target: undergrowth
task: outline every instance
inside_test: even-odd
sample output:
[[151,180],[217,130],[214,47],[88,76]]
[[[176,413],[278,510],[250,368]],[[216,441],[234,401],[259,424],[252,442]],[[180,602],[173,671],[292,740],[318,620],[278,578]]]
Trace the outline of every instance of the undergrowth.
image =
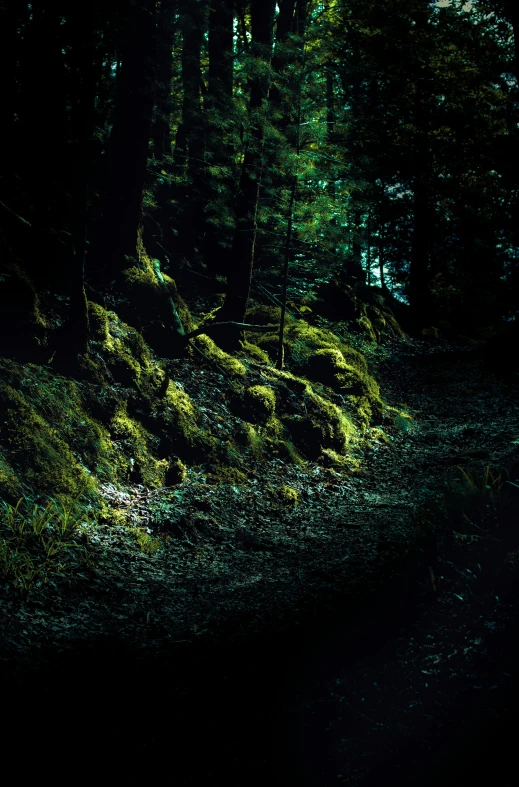
[[6,584],[23,593],[27,593],[34,588],[55,580],[65,572],[70,572],[71,564],[79,560],[89,563],[89,550],[80,540],[82,525],[92,525],[90,516],[79,500],[72,502],[64,502],[50,498],[45,505],[31,504],[22,496],[14,506],[6,501],[0,501],[0,572]]

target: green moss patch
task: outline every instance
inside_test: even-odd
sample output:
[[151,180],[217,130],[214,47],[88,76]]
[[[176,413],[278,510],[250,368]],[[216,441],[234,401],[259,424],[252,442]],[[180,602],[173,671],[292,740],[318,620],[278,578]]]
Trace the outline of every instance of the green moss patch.
[[246,389],[244,395],[244,417],[251,415],[249,419],[257,423],[266,423],[274,413],[276,404],[276,398],[274,390],[270,387],[262,385],[255,385]]
[[246,374],[246,367],[237,359],[223,350],[207,335],[200,335],[193,340],[193,344],[206,356],[208,360],[218,367],[227,375],[231,377],[239,377]]
[[[80,463],[65,440],[61,431],[54,422],[50,424],[25,397],[22,393],[8,385],[0,384],[0,446],[9,458],[9,465],[13,472],[7,474],[5,491],[12,490],[16,476],[17,484],[31,490],[37,488],[41,495],[77,498],[82,494],[95,489],[96,483],[87,468]],[[78,428],[82,426],[81,421],[75,418]],[[39,403],[44,406],[45,401]]]
[[129,478],[135,482],[141,483],[148,487],[165,486],[165,479],[169,464],[166,459],[156,459],[151,452],[158,441],[137,421],[129,417],[125,407],[121,404],[110,425],[110,431],[114,440],[122,447]]

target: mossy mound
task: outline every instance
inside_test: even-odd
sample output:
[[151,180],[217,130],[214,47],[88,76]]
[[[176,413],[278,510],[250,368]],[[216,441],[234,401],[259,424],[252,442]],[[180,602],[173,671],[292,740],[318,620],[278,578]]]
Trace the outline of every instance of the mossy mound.
[[316,352],[308,358],[308,376],[340,393],[349,397],[350,402],[354,405],[361,420],[363,427],[367,427],[373,419],[378,420],[384,416],[384,406],[380,398],[380,390],[378,384],[372,376],[349,363],[339,349],[323,349]]
[[31,360],[36,361],[44,358],[48,354],[47,345],[48,337],[47,324],[41,309],[40,299],[32,282],[27,275],[18,265],[10,263],[0,266],[0,355],[26,361]]
[[[330,331],[310,324],[305,319],[296,319],[287,315],[285,323],[284,342],[285,354],[284,358],[287,369],[297,374],[305,369],[309,356],[318,350],[328,348],[338,348],[352,365],[363,371],[367,371],[367,364],[361,353],[356,350]],[[262,350],[272,362],[276,361],[278,346],[278,329],[260,333],[246,333],[249,342]],[[252,322],[255,318],[256,307],[247,312],[246,319]],[[258,324],[262,324],[261,320]]]
[[246,374],[246,367],[237,359],[220,348],[212,338],[204,334],[197,337],[193,340],[193,344],[205,355],[207,359],[222,370],[228,377],[239,377]]
[[165,485],[166,474],[169,468],[169,462],[165,459],[156,459],[152,450],[158,446],[158,439],[154,437],[137,421],[128,416],[126,408],[123,403],[117,411],[110,424],[110,432],[113,439],[122,450],[119,462],[119,474],[126,475],[133,483],[140,483],[148,487],[157,487]]
[[[286,318],[285,333],[285,360],[286,370],[284,380],[287,386],[295,390],[305,391],[309,380],[331,388],[336,392],[348,397],[349,405],[357,413],[362,431],[374,420],[381,420],[384,416],[384,408],[377,383],[369,373],[365,357],[340,337],[325,328],[310,325],[306,320],[290,317]],[[263,333],[249,333],[248,341],[255,344],[264,352],[271,355],[273,362],[277,354],[278,340],[277,330]],[[247,320],[266,319],[273,316],[271,308],[252,307],[247,314]],[[308,437],[309,444],[314,446],[315,440]],[[329,443],[323,447],[334,448]],[[295,426],[299,434],[301,427]],[[315,447],[310,452],[315,454]],[[275,373],[272,368],[269,373]]]
[[332,449],[343,456],[357,437],[357,430],[354,424],[341,408],[316,393],[311,386],[307,384],[303,397],[305,414],[285,415],[280,418],[290,434],[292,441],[296,448],[305,458],[314,460],[319,458],[325,449]]
[[393,336],[405,337],[405,334],[395,316],[395,310],[402,314],[406,307],[395,300],[387,290],[358,284],[354,288],[337,280],[321,284],[316,291],[316,299],[313,305],[314,312],[338,323],[345,323],[350,332],[360,334],[365,341],[372,343],[379,343],[384,337]]
[[257,385],[249,387],[245,390],[243,400],[243,417],[255,423],[262,424],[266,423],[274,414],[276,403],[276,397],[273,388],[261,385]]
[[[20,492],[29,493],[36,488],[40,495],[76,499],[82,494],[95,491],[96,485],[91,469],[79,461],[79,457],[71,450],[66,433],[76,429],[75,442],[84,441],[95,453],[94,442],[101,439],[101,431],[83,411],[73,413],[73,405],[60,417],[53,406],[56,399],[46,391],[40,388],[41,383],[31,373],[23,375],[40,390],[25,389],[23,393],[4,383],[0,384],[0,447],[3,456],[0,477],[0,496],[10,501]],[[73,415],[72,423],[68,420],[67,415]]]
[[175,357],[183,350],[183,344],[175,323],[174,312],[178,317],[185,333],[192,330],[194,326],[189,310],[179,294],[174,280],[166,274],[160,272],[159,260],[151,260],[142,248],[138,259],[122,273],[121,297],[116,309],[124,321],[138,330],[153,349],[167,357]]
[[[88,306],[91,336],[94,354],[101,354],[104,368],[108,370],[113,381],[128,387],[136,386],[147,391],[157,386],[156,370],[151,368],[151,354],[142,336],[134,329],[122,322],[114,312],[106,310],[98,304],[89,302]],[[83,370],[86,376],[90,377],[99,382],[103,382],[103,372],[99,367],[99,363],[92,363],[92,356],[83,359]]]

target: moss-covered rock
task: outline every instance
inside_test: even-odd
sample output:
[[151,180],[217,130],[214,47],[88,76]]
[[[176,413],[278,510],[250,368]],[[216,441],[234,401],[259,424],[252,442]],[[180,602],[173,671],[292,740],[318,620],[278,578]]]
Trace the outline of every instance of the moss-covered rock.
[[351,404],[355,408],[364,428],[368,426],[373,418],[380,419],[384,414],[384,406],[380,398],[380,388],[372,376],[347,362],[342,352],[337,349],[323,349],[314,353],[308,360],[308,376],[344,395],[348,396]]
[[398,302],[388,291],[379,288],[358,284],[351,286],[339,281],[321,284],[317,289],[314,310],[327,318],[339,323],[346,323],[350,331],[361,335],[365,342],[376,343],[386,336],[406,336],[395,316],[395,309],[401,314],[406,307]]
[[239,377],[246,374],[246,368],[243,363],[220,348],[213,339],[206,335],[201,335],[192,340],[193,342],[215,366],[219,367],[224,373],[230,377]]
[[379,395],[379,389],[376,381],[365,372],[360,371],[358,367],[348,364],[343,354],[339,349],[323,349],[315,352],[308,358],[308,374],[310,378],[318,381],[342,393],[346,393],[358,396],[368,394]]
[[320,396],[308,385],[304,396],[305,408],[308,415],[286,415],[282,417],[282,421],[290,433],[292,441],[297,449],[308,459],[318,459],[324,448],[331,448],[341,454],[345,453],[350,445],[357,437],[357,431],[354,425],[340,407]]
[[276,398],[274,390],[270,387],[262,385],[255,385],[246,389],[244,395],[244,404],[245,414],[249,414],[253,417],[247,419],[259,423],[265,423],[274,414],[276,402]]
[[152,444],[157,442],[140,423],[129,416],[125,407],[122,403],[110,424],[110,431],[114,440],[121,444],[124,449],[124,456],[127,457],[128,479],[143,484],[148,487],[155,487],[164,486],[166,474],[170,463],[165,459],[156,459],[152,452]]
[[[31,406],[22,393],[8,385],[0,384],[0,446],[9,458],[9,464],[19,484],[29,489],[37,489],[41,495],[71,498],[78,498],[82,493],[95,491],[96,482],[85,466],[82,466],[54,423],[50,423]],[[13,475],[8,473],[7,481],[14,484]]]
[[22,268],[18,264],[8,263],[0,266],[0,355],[25,360],[41,361],[46,360],[48,336],[47,323],[41,307],[40,298],[33,283]]
[[165,477],[165,482],[167,486],[171,486],[182,483],[186,479],[187,473],[187,469],[185,464],[180,459],[176,458],[171,460],[167,469]]

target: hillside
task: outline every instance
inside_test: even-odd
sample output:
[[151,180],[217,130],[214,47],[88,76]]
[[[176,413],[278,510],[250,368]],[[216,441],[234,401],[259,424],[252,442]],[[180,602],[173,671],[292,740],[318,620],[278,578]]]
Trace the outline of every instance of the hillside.
[[[17,686],[17,705],[27,686],[38,695],[49,685],[61,695],[60,682],[74,680],[75,691],[109,696],[122,714],[128,690],[143,713],[153,713],[145,684],[130,689],[132,672],[142,681],[150,670],[169,682],[173,707],[200,700],[194,687],[201,679],[211,697],[222,679],[207,687],[210,661],[224,672],[235,664],[228,701],[234,706],[239,654],[262,672],[256,658],[268,647],[288,654],[306,644],[298,669],[286,684],[286,701],[302,721],[310,708],[320,716],[337,690],[327,684],[366,642],[374,648],[368,657],[378,659],[378,638],[387,626],[406,633],[396,641],[396,681],[402,680],[401,663],[421,669],[422,653],[413,651],[414,606],[423,613],[432,602],[459,618],[446,629],[435,631],[434,617],[422,628],[439,641],[438,664],[451,665],[440,656],[469,632],[479,646],[465,652],[477,662],[515,615],[516,599],[491,604],[495,583],[516,575],[517,505],[502,468],[517,480],[518,434],[517,384],[489,373],[479,345],[436,338],[412,339],[393,327],[379,334],[378,341],[319,316],[317,299],[309,319],[292,318],[288,325],[287,371],[278,372],[265,354],[272,343],[267,334],[251,334],[245,351],[227,354],[205,338],[202,351],[177,360],[161,358],[112,312],[97,311],[103,319],[91,354],[97,361],[96,381],[55,372],[52,366],[1,362],[14,402],[24,404],[34,421],[17,418],[21,430],[28,425],[34,444],[25,443],[23,474],[15,475],[20,455],[3,433],[2,452],[12,479],[32,479],[32,496],[41,495],[75,463],[90,479],[76,526],[62,541],[79,547],[44,557],[29,530],[21,540],[36,572],[32,582],[4,548],[4,598],[1,608],[3,670]],[[250,740],[235,763],[240,773],[248,758],[256,757],[260,774],[287,767],[286,754],[252,753]],[[141,737],[142,755],[152,772],[164,773],[162,733]],[[461,616],[453,611],[470,590],[455,571],[486,565],[484,586],[475,585]],[[491,518],[476,506],[485,506],[485,490],[474,498],[463,478],[481,478],[485,470],[492,495]],[[301,686],[306,705],[293,696],[293,681],[308,669],[320,676],[318,694]],[[329,767],[344,771],[340,757],[360,757],[370,734],[366,729],[347,756],[337,742]],[[272,697],[261,712],[260,740],[268,734],[270,708],[283,728],[289,722]],[[315,358],[326,358],[326,383],[304,376]],[[357,374],[364,398],[340,391],[345,373]],[[326,763],[321,732],[315,732],[310,749],[319,769]],[[117,381],[116,352],[141,372]],[[253,321],[272,319],[272,310],[251,304]],[[346,783],[363,784],[365,766],[344,776]],[[286,729],[295,756],[302,741],[291,724]],[[479,537],[486,533],[498,546],[481,555]],[[436,692],[442,703],[448,674],[439,669]],[[219,735],[215,762],[226,762],[226,745]],[[327,770],[307,784],[335,784]],[[191,291],[204,310],[215,296]],[[166,436],[176,448],[174,458],[159,450]],[[339,662],[345,636],[354,650]],[[183,682],[164,677],[182,665]],[[281,669],[267,679],[275,685],[285,672]],[[356,365],[336,365],[340,353]],[[325,711],[326,725],[341,724]],[[94,428],[103,440],[87,442]],[[388,719],[396,713],[388,696]],[[294,422],[307,428],[289,431]],[[50,439],[60,440],[54,454]],[[474,635],[474,612],[480,622]]]

